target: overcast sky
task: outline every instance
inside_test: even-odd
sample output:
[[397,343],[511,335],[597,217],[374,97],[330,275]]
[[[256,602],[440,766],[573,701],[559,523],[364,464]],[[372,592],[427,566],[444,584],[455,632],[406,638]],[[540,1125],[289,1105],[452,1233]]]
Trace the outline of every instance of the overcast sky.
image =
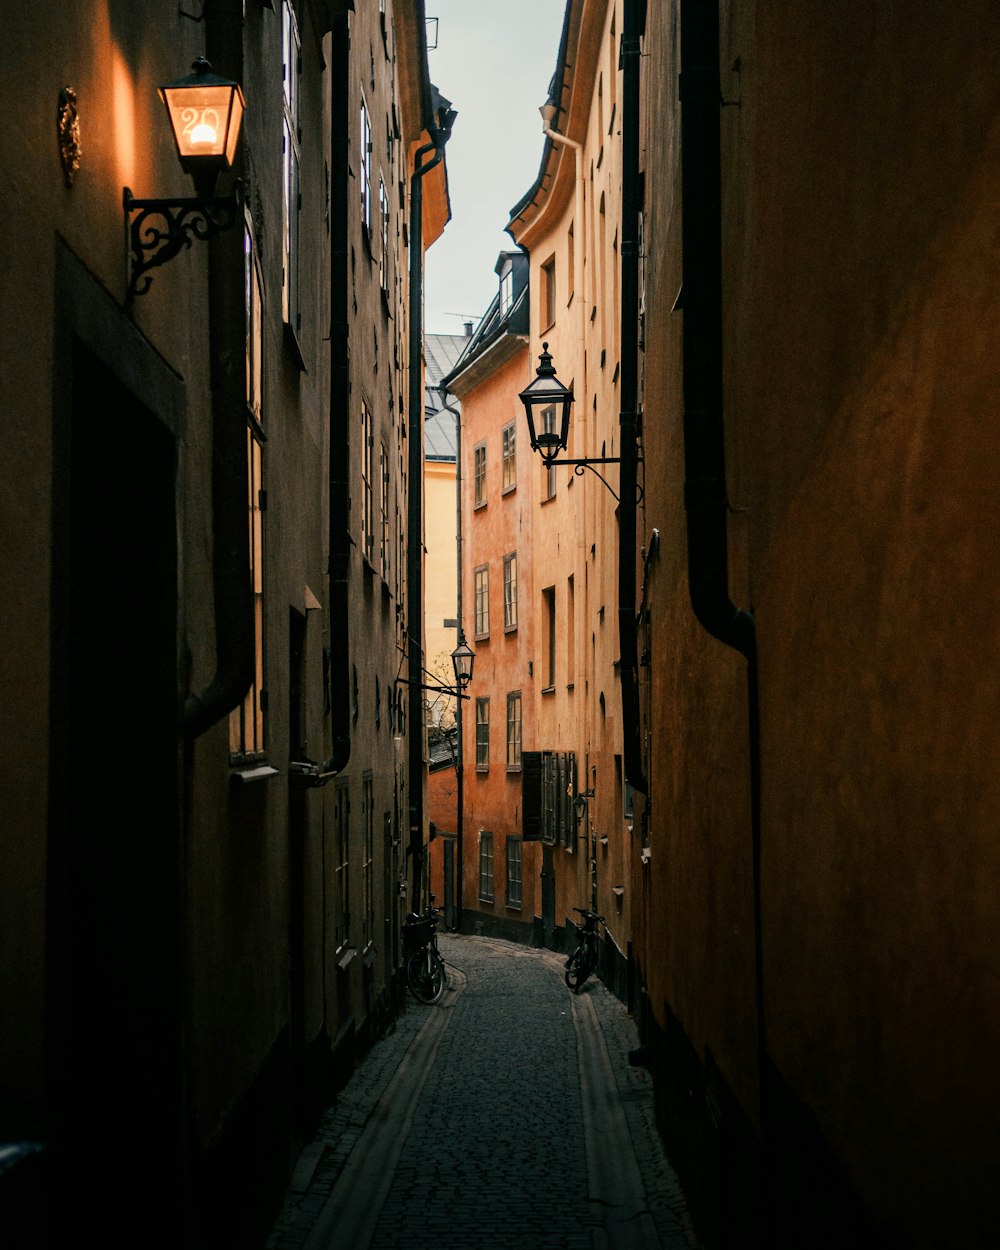
[[[426,0],[427,18],[438,18],[437,49],[429,51],[431,79],[459,114],[446,150],[452,219],[426,257],[425,330],[430,333],[463,333],[463,320],[481,318],[498,285],[494,267],[499,252],[514,245],[504,230],[510,209],[529,190],[538,173],[544,140],[539,112],[555,69],[565,3],[561,0]],[[434,42],[434,24],[428,27],[429,44]]]

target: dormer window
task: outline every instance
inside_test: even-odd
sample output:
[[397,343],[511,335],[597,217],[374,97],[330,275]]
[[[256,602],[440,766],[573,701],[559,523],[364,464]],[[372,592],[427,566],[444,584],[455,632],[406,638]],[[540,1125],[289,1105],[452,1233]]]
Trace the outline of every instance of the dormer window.
[[511,262],[507,261],[500,278],[500,317],[506,317],[512,308],[513,300],[513,275]]

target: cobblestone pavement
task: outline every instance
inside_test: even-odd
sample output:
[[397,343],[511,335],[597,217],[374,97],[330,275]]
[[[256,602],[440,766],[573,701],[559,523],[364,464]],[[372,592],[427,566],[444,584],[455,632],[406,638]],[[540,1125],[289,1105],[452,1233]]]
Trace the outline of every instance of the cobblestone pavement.
[[628,1052],[638,1044],[634,1023],[622,1004],[595,979],[576,997],[564,986],[562,957],[499,940],[441,934],[440,949],[449,966],[449,991],[439,1005],[428,1008],[411,1000],[392,1032],[373,1047],[326,1115],[316,1138],[303,1153],[267,1247],[276,1250],[518,1250],[697,1250],[683,1197],[655,1126],[650,1075],[628,1064]]

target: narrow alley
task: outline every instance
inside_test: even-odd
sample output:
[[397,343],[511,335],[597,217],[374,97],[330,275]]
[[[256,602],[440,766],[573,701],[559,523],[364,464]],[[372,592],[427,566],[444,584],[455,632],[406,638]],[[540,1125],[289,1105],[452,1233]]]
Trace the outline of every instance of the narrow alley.
[[696,1245],[680,1189],[655,1128],[650,1075],[628,1061],[639,1040],[625,1007],[595,978],[576,996],[564,986],[562,957],[500,940],[442,935],[439,946],[448,966],[449,987],[437,1007],[410,1001],[392,1033],[376,1044],[325,1116],[316,1138],[303,1152],[267,1250],[330,1250],[339,1247],[403,1250],[501,1248],[691,1250]]

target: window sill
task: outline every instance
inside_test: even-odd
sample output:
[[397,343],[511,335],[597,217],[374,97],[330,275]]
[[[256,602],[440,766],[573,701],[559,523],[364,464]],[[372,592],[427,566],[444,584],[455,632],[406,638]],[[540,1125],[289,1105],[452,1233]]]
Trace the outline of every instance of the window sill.
[[506,767],[507,774],[521,774],[522,768],[520,764],[513,765],[509,764]]
[[[553,493],[544,497],[540,500],[540,504],[544,506],[546,504],[551,502],[557,498],[556,493],[554,490]],[[572,483],[572,476],[570,479],[570,483]]]
[[518,625],[516,624],[505,626],[504,633],[508,635],[516,633],[518,629]]
[[336,964],[338,971],[345,972],[353,961],[357,954],[357,949],[353,947],[347,947],[341,949],[336,958]]
[[303,373],[308,373],[296,330],[289,322],[283,322],[283,333],[285,345],[298,370]]
[[567,683],[566,688],[567,692],[572,692],[575,688],[575,683],[571,681],[571,682]]
[[507,910],[520,913],[523,909],[523,904],[509,901],[506,904]]
[[508,496],[512,494],[516,491],[516,483],[515,483],[502,489],[501,494],[502,497]]
[[474,504],[473,511],[478,511],[484,509],[487,505],[487,501],[484,499]]
[[377,952],[373,941],[365,949],[363,957],[363,965],[366,969],[371,967],[375,963]]
[[485,765],[477,764],[475,770],[478,774],[485,774],[489,772],[489,765]]
[[479,901],[486,903],[493,904],[494,900],[493,896],[488,896],[481,894],[479,896]]
[[478,633],[474,634],[474,641],[479,642],[488,642],[490,636],[488,632],[486,633]]
[[230,781],[242,784],[249,784],[267,779],[273,776],[279,775],[279,769],[267,764],[260,764],[248,766],[230,766]]
[[554,328],[555,323],[555,319],[551,319],[548,324],[540,329],[540,334],[544,335]]

